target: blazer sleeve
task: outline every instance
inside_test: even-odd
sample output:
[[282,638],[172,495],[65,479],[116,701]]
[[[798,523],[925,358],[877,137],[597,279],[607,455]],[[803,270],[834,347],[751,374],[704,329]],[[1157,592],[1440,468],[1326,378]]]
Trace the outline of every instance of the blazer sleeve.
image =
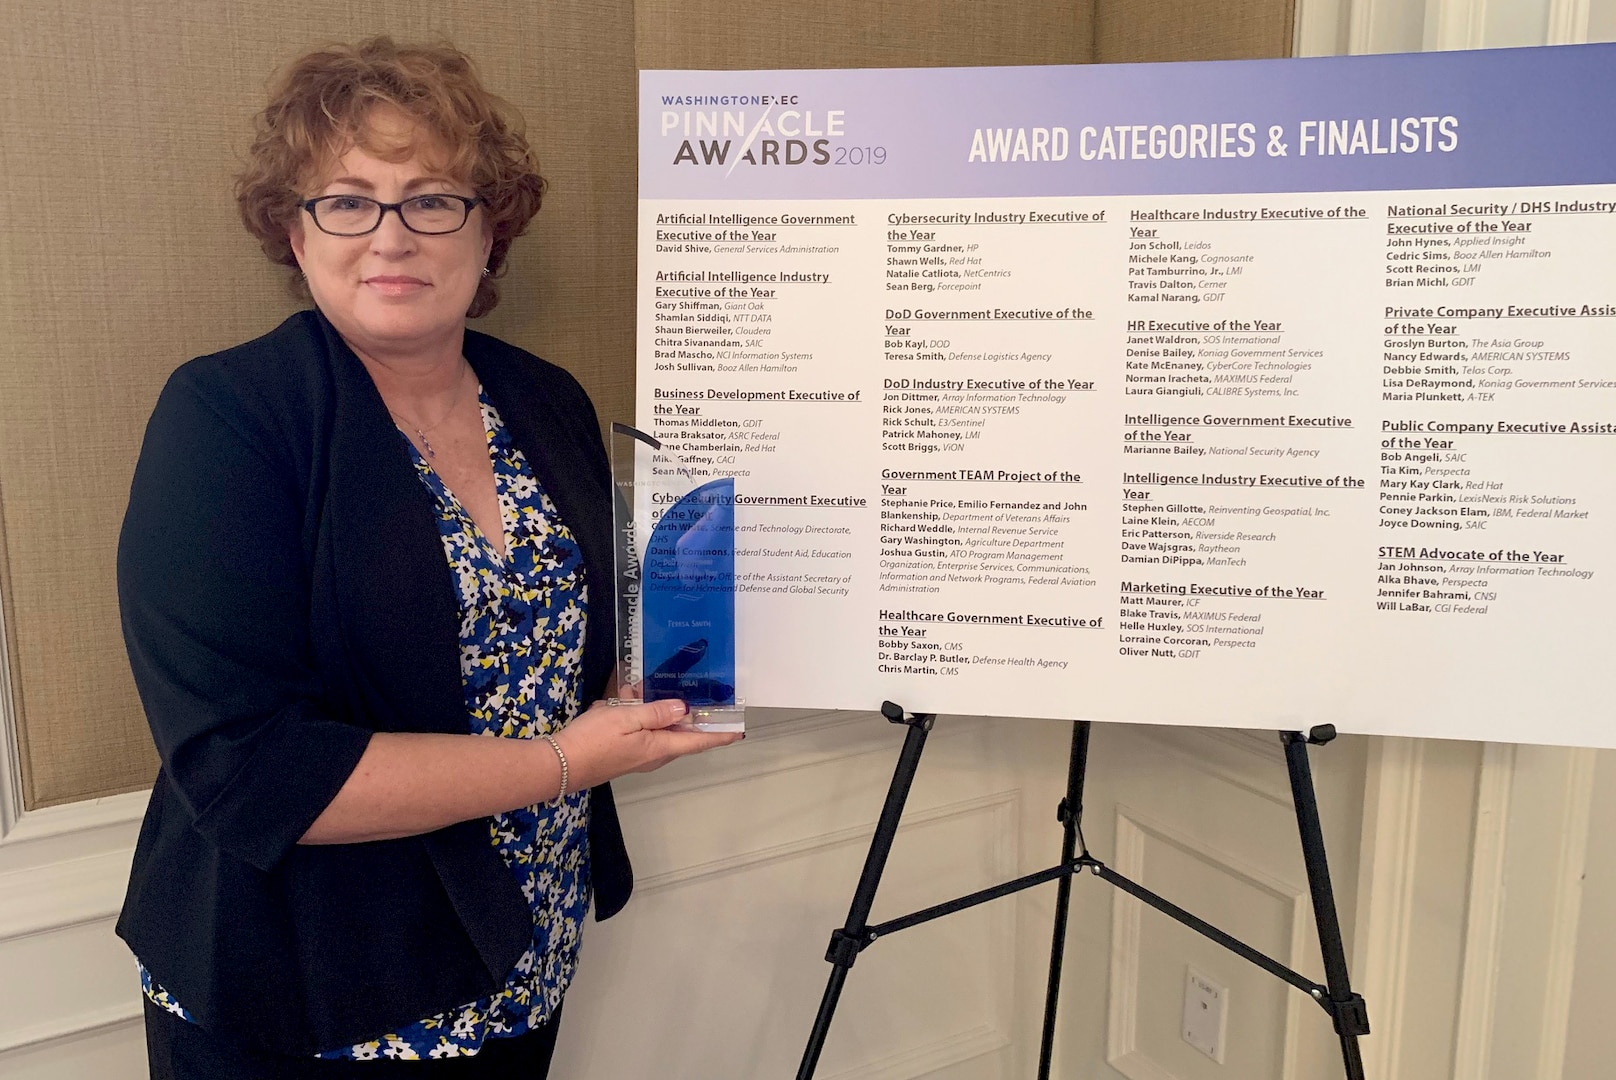
[[309,638],[309,574],[301,538],[304,514],[288,455],[267,435],[271,425],[249,421],[218,378],[198,378],[194,362],[170,378],[149,421],[119,542],[117,572],[122,624],[131,666],[165,772],[198,833],[227,854],[267,872],[294,846],[350,775],[369,742],[370,730],[335,719],[323,706]]

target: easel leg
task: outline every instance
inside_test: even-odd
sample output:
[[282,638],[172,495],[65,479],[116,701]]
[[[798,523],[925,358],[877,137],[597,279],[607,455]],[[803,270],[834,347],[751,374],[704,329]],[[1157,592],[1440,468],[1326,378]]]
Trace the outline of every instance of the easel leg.
[[1358,1037],[1370,1032],[1364,999],[1352,991],[1333,892],[1307,750],[1308,743],[1324,744],[1336,736],[1332,725],[1320,725],[1307,736],[1295,731],[1282,733],[1299,831],[1326,977],[1327,999],[1320,1002],[1331,1015],[1341,1046],[1347,1080],[1365,1080]]
[[1049,1079],[1070,901],[1071,878],[1086,867],[1098,877],[1313,997],[1329,1013],[1340,1040],[1347,1080],[1365,1080],[1358,1038],[1370,1032],[1364,1000],[1351,989],[1307,752],[1308,743],[1322,744],[1336,737],[1332,725],[1320,725],[1307,734],[1281,732],[1327,981],[1325,985],[1318,984],[1095,860],[1088,852],[1081,833],[1083,793],[1090,734],[1089,722],[1074,725],[1066,798],[1062,800],[1059,816],[1064,828],[1061,864],[870,927],[868,919],[934,716],[928,713],[906,716],[900,707],[888,702],[881,709],[889,721],[910,726],[844,927],[833,932],[826,958],[833,968],[796,1080],[812,1080],[845,980],[859,953],[879,936],[916,926],[1051,881],[1059,882],[1038,1078]]
[[[1049,970],[1037,1080],[1049,1080],[1051,1067],[1072,883],[1071,875],[1065,875],[1058,882]],[[1089,721],[1077,721],[1074,726],[1069,763],[1067,791],[1059,806],[1057,816],[1064,828],[1061,858],[1061,866],[1070,866],[1078,852],[1083,802],[1083,790],[1091,726]],[[1083,854],[1088,855],[1085,844]]]
[[832,1021],[847,974],[862,948],[869,943],[868,919],[925,743],[935,718],[933,714],[916,714],[906,717],[902,708],[886,701],[880,711],[890,722],[907,724],[909,728],[844,926],[833,933],[826,957],[833,967],[796,1079],[811,1080]]

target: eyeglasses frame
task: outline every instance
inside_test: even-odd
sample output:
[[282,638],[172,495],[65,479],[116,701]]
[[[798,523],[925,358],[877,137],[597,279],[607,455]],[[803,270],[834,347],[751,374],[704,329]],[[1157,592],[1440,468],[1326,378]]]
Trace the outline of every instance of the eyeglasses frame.
[[[328,235],[346,238],[367,236],[379,229],[387,211],[397,212],[400,221],[407,230],[418,235],[451,235],[464,229],[471,211],[479,205],[487,205],[487,200],[480,196],[468,197],[446,192],[429,192],[397,202],[386,202],[362,195],[339,193],[320,196],[304,200],[299,204],[310,216],[317,228]],[[333,233],[323,225],[314,210],[319,203],[338,198],[361,199],[372,203],[379,207],[376,223],[369,229],[356,233]],[[429,231],[417,229],[410,225],[402,213],[402,207],[411,202],[427,197],[451,199],[464,204],[465,212],[462,221],[456,228],[443,231]]]

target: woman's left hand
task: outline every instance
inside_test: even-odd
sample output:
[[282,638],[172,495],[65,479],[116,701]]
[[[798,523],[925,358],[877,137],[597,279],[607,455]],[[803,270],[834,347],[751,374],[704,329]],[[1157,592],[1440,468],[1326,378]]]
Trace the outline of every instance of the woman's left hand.
[[739,732],[718,733],[700,732],[677,726],[688,719],[689,710],[683,701],[667,699],[641,704],[610,704],[598,702],[553,736],[568,758],[570,791],[592,787],[628,773],[654,771],[676,758],[730,744],[745,736]]

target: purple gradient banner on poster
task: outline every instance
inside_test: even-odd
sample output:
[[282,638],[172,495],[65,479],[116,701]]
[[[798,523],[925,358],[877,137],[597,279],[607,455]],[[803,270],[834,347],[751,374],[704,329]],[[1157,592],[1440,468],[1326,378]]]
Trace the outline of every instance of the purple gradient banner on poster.
[[641,75],[640,196],[657,199],[1030,197],[1437,189],[1592,184],[1616,181],[1616,44],[1546,48],[1266,61],[1052,67],[699,72],[647,71]]

